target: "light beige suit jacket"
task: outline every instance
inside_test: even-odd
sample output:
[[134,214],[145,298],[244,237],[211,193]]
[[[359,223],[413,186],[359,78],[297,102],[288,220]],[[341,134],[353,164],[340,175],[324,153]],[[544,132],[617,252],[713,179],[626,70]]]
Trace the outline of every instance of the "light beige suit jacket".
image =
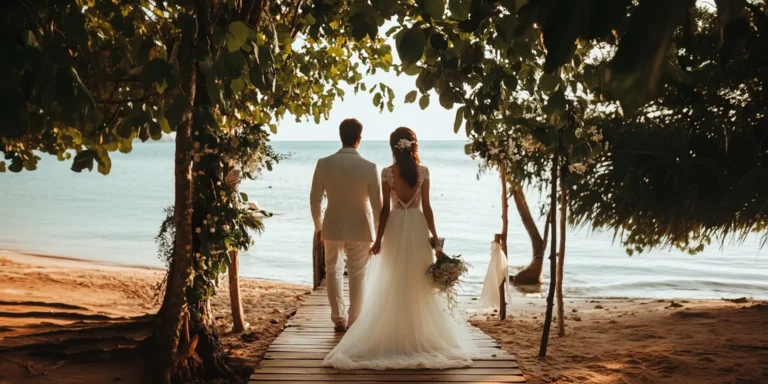
[[[343,148],[336,153],[318,161],[313,178],[310,197],[311,211],[316,232],[322,230],[322,239],[332,241],[348,241],[373,242],[382,204],[380,186],[380,177],[376,164],[363,158],[356,149]],[[322,207],[324,194],[327,198],[327,206],[323,216]]]

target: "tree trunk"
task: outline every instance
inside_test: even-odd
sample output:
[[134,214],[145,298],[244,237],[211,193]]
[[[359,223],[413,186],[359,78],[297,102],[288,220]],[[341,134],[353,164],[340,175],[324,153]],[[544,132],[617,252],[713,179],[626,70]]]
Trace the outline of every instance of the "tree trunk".
[[[516,285],[540,284],[544,254],[546,249],[546,239],[542,239],[534,219],[527,204],[526,198],[521,186],[517,185],[513,189],[512,194],[518,213],[531,241],[532,247],[532,259],[530,264],[516,274],[512,281]],[[549,227],[545,224],[545,238]]]
[[229,250],[230,262],[228,269],[229,285],[233,321],[232,333],[240,333],[245,330],[245,326],[239,284],[239,254],[238,250]]
[[[173,260],[168,277],[167,287],[157,335],[157,344],[154,355],[142,380],[150,383],[170,383],[176,364],[177,351],[179,347],[181,330],[186,316],[186,289],[189,283],[192,266],[192,189],[191,168],[192,130],[193,120],[192,107],[184,113],[181,124],[176,128],[175,149],[174,176],[175,189],[174,210],[176,235]],[[196,68],[194,53],[195,38],[197,33],[197,27],[193,24],[182,30],[182,34],[178,54],[181,83],[181,90],[191,106],[195,102]]]
[[553,156],[550,205],[552,206],[550,211],[551,217],[550,223],[551,227],[551,240],[549,261],[550,265],[550,281],[549,290],[547,298],[547,305],[543,330],[540,346],[539,357],[545,357],[546,355],[554,304],[555,288],[557,276],[557,259],[556,261],[557,233],[556,223],[557,219],[557,178],[559,158],[559,152],[555,150]]
[[568,171],[567,161],[564,161],[560,171],[560,221],[559,226],[560,234],[560,239],[558,257],[556,293],[557,297],[558,316],[558,336],[562,337],[565,336],[564,312],[563,287],[564,265],[564,258],[566,246],[566,234],[567,196],[566,176]]
[[[500,166],[500,174],[502,190],[502,203],[501,207],[502,215],[502,229],[500,238],[501,242],[501,246],[506,258],[507,252],[508,220],[508,199],[507,184],[506,163],[502,162]],[[499,320],[504,320],[506,317],[507,302],[506,301],[506,291],[505,286],[506,284],[503,280],[499,287],[500,302],[499,303]],[[505,278],[509,272],[505,270]]]

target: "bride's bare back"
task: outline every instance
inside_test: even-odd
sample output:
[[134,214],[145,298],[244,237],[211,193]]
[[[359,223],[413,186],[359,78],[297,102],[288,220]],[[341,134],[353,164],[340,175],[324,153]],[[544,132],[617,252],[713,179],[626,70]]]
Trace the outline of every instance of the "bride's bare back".
[[[396,163],[390,167],[392,178],[392,183],[391,190],[404,205],[409,205],[414,198],[418,198],[420,193],[422,201],[424,200],[424,191],[428,191],[428,186],[426,189],[423,184],[429,181],[426,179],[422,179],[423,175],[420,175],[417,184],[412,187],[400,176],[400,171],[398,165]],[[418,171],[421,173],[426,172],[421,169]]]

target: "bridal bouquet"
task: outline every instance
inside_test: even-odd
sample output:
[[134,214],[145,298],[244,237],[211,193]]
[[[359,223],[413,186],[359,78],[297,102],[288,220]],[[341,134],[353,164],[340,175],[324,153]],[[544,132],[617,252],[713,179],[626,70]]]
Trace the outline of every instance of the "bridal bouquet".
[[[440,250],[445,242],[445,238],[438,238],[439,246],[437,253],[437,260],[427,268],[426,274],[431,278],[434,289],[439,293],[445,296],[451,309],[457,307],[458,285],[459,281],[462,276],[468,273],[470,265],[462,260],[460,255],[456,256],[448,256]],[[434,238],[430,238],[430,245],[435,248],[435,242]]]

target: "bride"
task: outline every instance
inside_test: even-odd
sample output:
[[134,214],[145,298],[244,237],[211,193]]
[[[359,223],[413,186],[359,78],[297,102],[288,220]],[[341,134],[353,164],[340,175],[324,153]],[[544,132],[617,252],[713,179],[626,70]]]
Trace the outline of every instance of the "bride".
[[325,357],[324,364],[339,369],[402,369],[425,368],[439,369],[463,367],[473,364],[471,358],[476,350],[467,326],[461,315],[451,311],[444,300],[433,292],[430,279],[424,274],[434,258],[428,235],[438,238],[429,197],[430,185],[428,168],[420,165],[416,135],[411,129],[400,127],[389,136],[395,164],[382,170],[382,187],[384,196],[390,195],[390,199],[384,199],[376,241],[371,249],[372,259],[368,277],[365,300],[360,316],[335,348]]

